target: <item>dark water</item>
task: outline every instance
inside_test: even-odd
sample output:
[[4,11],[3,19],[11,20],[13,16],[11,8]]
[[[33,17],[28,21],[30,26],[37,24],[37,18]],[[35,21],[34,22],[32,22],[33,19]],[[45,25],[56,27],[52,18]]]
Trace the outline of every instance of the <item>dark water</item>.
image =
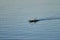
[[[42,0],[40,1],[42,2],[38,1],[35,0],[35,2],[33,1],[27,1],[29,0],[24,1],[20,0],[21,1],[15,1],[17,0],[13,1],[12,0],[10,1],[1,1],[2,3],[0,5],[0,40],[60,40],[60,14],[59,16],[60,12],[59,9],[60,11],[60,6],[59,2],[60,4],[59,0],[55,1],[51,1],[53,0],[49,1],[42,1]],[[38,17],[36,18],[41,19],[44,21],[40,21],[35,24],[33,24],[35,23],[31,24],[27,21],[32,17]],[[53,19],[55,20],[52,20]]]

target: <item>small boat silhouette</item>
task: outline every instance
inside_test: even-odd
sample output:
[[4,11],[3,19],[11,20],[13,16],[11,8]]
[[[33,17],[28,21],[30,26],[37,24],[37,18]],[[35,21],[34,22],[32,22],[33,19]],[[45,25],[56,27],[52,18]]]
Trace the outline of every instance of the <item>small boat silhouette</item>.
[[35,23],[39,21],[40,20],[35,19],[37,20],[29,20],[30,23],[34,22]]
[[35,23],[41,20],[34,18],[28,21],[31,23]]

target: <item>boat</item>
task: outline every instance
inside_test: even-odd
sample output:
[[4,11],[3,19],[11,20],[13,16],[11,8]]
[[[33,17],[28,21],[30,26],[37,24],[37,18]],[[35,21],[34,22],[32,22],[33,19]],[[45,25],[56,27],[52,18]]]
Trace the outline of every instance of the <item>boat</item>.
[[31,23],[35,23],[39,21],[41,20],[39,20],[34,18],[28,21]]

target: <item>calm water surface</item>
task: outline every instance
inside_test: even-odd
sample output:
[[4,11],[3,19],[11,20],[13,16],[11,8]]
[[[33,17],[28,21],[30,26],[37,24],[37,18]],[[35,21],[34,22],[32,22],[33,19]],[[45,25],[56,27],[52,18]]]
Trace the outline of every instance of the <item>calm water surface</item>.
[[27,1],[29,0],[24,1],[20,0],[22,1],[17,0],[16,2],[16,0],[14,1],[10,0],[12,1],[1,1],[2,3],[0,5],[0,40],[60,40],[60,19],[54,20],[52,20],[40,21],[35,24],[31,24],[27,21],[32,17],[36,17],[40,19],[41,18],[51,17],[52,19],[52,15],[54,17],[60,17],[59,13],[60,15],[60,4],[59,0],[55,1],[57,0],[46,1],[48,0],[44,1],[40,0],[42,1],[37,0],[39,1],[35,0],[36,1]]

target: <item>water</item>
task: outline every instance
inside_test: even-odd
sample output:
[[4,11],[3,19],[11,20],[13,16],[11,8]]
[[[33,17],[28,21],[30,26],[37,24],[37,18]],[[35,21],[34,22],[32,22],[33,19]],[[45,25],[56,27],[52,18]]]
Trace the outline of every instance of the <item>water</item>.
[[33,1],[31,0],[32,1],[28,0],[30,1],[26,0],[15,0],[11,1],[13,0],[6,1],[0,0],[0,40],[60,40],[60,19],[52,20],[50,20],[40,21],[34,24],[30,24],[28,21],[31,17],[35,17],[39,19],[43,19],[48,17],[53,18],[57,18],[55,17],[60,18],[60,14],[59,16],[60,12],[60,10],[59,12],[60,8],[60,1],[58,0],[48,0],[44,1],[44,0],[43,1],[41,0],[36,1],[38,0]]

